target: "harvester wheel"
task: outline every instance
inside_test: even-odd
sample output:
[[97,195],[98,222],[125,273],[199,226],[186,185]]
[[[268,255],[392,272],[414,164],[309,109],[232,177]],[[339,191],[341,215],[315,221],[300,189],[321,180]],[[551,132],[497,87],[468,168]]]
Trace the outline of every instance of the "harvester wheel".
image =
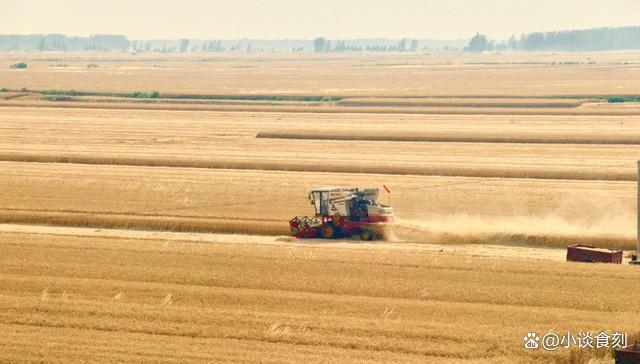
[[321,232],[321,236],[326,239],[332,239],[336,237],[337,235],[337,231],[336,227],[332,224],[326,224],[321,227],[320,232]]
[[360,234],[360,236],[361,240],[366,241],[371,241],[375,239],[375,234],[370,230],[363,230]]

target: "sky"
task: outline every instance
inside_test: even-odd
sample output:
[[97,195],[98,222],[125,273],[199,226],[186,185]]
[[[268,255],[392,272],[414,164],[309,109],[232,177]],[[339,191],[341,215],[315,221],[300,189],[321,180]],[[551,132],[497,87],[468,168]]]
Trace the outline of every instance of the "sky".
[[248,38],[271,39],[310,39],[320,36],[334,39],[367,38],[383,37],[394,38],[467,39],[479,31],[497,40],[508,39],[511,35],[539,31],[577,29],[608,26],[640,25],[640,0],[396,0],[392,1],[370,0],[209,0],[190,0],[172,1],[152,0],[0,0],[0,34],[21,34],[54,33],[85,36],[93,34],[123,34],[132,39],[190,38],[205,39],[225,39]]

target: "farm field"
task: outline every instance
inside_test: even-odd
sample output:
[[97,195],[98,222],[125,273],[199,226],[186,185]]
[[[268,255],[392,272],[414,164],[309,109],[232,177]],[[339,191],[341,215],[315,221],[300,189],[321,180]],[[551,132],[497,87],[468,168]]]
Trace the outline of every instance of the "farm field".
[[[284,54],[236,55],[191,54],[186,56],[163,54],[130,55],[126,53],[82,54],[49,52],[40,54],[0,53],[0,86],[12,89],[63,90],[106,92],[127,92],[157,90],[161,93],[228,95],[305,95],[328,96],[412,96],[459,95],[480,96],[497,95],[505,97],[522,96],[635,94],[640,80],[639,52],[595,53],[518,54],[473,55],[456,53],[432,54],[364,54],[356,57],[348,55],[288,55]],[[27,60],[31,64],[28,72],[8,69],[10,64]]]
[[[550,353],[524,350],[522,338],[529,332],[625,331],[636,336],[640,322],[630,302],[638,301],[637,290],[627,290],[639,272],[626,262],[635,248],[637,162],[640,158],[640,105],[633,102],[607,103],[608,97],[638,95],[640,53],[609,53],[477,55],[436,54],[339,56],[285,55],[178,56],[102,53],[0,54],[0,138],[0,325],[7,334],[0,342],[0,361],[185,361],[348,362],[532,362],[583,363],[607,353],[563,349]],[[306,193],[319,186],[383,186],[388,186],[397,221],[381,242],[298,240],[289,237],[289,218],[313,213]],[[575,242],[625,250],[625,264],[608,266],[565,263],[566,246]],[[8,70],[8,64],[27,59],[28,70]],[[133,92],[159,90],[160,97],[133,97]]]
[[308,214],[312,209],[305,196],[311,187],[327,184],[328,176],[337,185],[355,185],[364,178],[372,185],[387,183],[399,192],[393,195],[392,202],[406,230],[418,228],[417,236],[403,237],[407,240],[418,240],[445,233],[473,238],[477,234],[532,244],[563,246],[568,242],[597,242],[614,247],[633,247],[633,226],[634,184],[622,182],[490,180],[435,177],[346,174],[339,175],[308,173],[159,168],[96,165],[15,163],[3,163],[0,221],[66,224],[70,225],[153,228],[280,235],[288,233],[288,220],[297,214]]
[[[618,295],[609,288],[636,278],[634,267],[595,266],[562,262],[553,258],[531,259],[522,254],[507,260],[425,250],[419,245],[399,249],[388,244],[348,244],[317,242],[306,244],[250,237],[217,235],[204,238],[159,235],[144,239],[110,234],[102,237],[101,232],[17,231],[7,228],[0,233],[2,251],[0,321],[4,333],[0,353],[1,361],[136,360],[166,362],[266,361],[271,362],[321,361],[329,355],[333,361],[354,361],[487,362],[510,363],[523,361],[522,334],[531,331],[603,330],[635,332],[640,322],[634,308],[627,303],[640,299],[635,289]],[[532,362],[562,362],[572,357],[570,352],[547,353],[539,351],[526,356]]]
[[[7,161],[51,162],[64,161],[92,164],[117,164],[149,166],[223,168],[321,172],[363,172],[383,174],[438,175],[481,177],[516,177],[626,181],[635,181],[635,162],[640,156],[640,118],[619,116],[590,118],[578,116],[559,116],[377,115],[356,115],[261,113],[136,111],[91,109],[46,109],[7,107],[2,109],[5,122],[0,126],[4,137],[0,142],[0,159]],[[346,152],[358,158],[345,158]]]

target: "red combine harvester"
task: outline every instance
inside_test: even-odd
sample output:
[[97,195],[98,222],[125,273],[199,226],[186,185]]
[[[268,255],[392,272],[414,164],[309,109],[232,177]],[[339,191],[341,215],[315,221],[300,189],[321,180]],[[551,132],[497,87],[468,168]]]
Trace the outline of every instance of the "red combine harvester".
[[[293,236],[301,239],[316,238],[334,239],[354,236],[358,236],[363,240],[373,240],[384,235],[385,226],[394,221],[393,208],[378,202],[379,189],[373,188],[366,188],[361,190],[357,188],[316,188],[309,193],[309,199],[315,210],[315,216],[311,217],[295,217],[289,222]],[[390,191],[385,187],[386,192]]]

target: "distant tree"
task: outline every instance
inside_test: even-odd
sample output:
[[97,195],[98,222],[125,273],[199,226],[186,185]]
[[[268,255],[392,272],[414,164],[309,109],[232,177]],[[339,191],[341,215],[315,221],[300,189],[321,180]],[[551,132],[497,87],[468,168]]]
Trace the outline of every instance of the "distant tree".
[[417,39],[413,39],[411,42],[410,50],[412,51],[416,51],[418,47],[418,43],[419,44]]
[[180,44],[179,51],[182,53],[187,52],[189,48],[189,43],[190,43],[189,39],[182,39]]
[[508,48],[512,50],[516,50],[520,48],[519,47],[518,41],[515,35],[515,34],[509,39],[508,44]]
[[208,43],[207,50],[209,52],[215,52],[216,50],[216,41],[213,41]]
[[522,48],[525,50],[540,50],[545,48],[545,34],[537,32],[539,33],[532,33],[524,36],[522,42]]
[[399,50],[397,51],[404,52],[406,50],[407,44],[407,40],[408,39],[404,38],[400,41],[399,41],[397,49]]
[[[89,49],[106,51],[113,50],[126,51],[130,49],[131,45],[129,39],[121,35],[97,34],[89,37],[87,41],[87,46]],[[60,35],[48,35],[47,44],[54,44],[55,49],[68,49],[67,44],[71,42],[71,39]]]
[[322,52],[326,50],[327,41],[326,40],[324,37],[319,37],[315,39],[313,43],[314,48],[314,52]]
[[326,52],[330,52],[335,49],[333,47],[332,45],[332,42],[329,40],[326,41],[325,50]]
[[484,35],[477,33],[470,41],[468,46],[464,49],[471,52],[481,53],[488,49],[489,42],[488,38]]

